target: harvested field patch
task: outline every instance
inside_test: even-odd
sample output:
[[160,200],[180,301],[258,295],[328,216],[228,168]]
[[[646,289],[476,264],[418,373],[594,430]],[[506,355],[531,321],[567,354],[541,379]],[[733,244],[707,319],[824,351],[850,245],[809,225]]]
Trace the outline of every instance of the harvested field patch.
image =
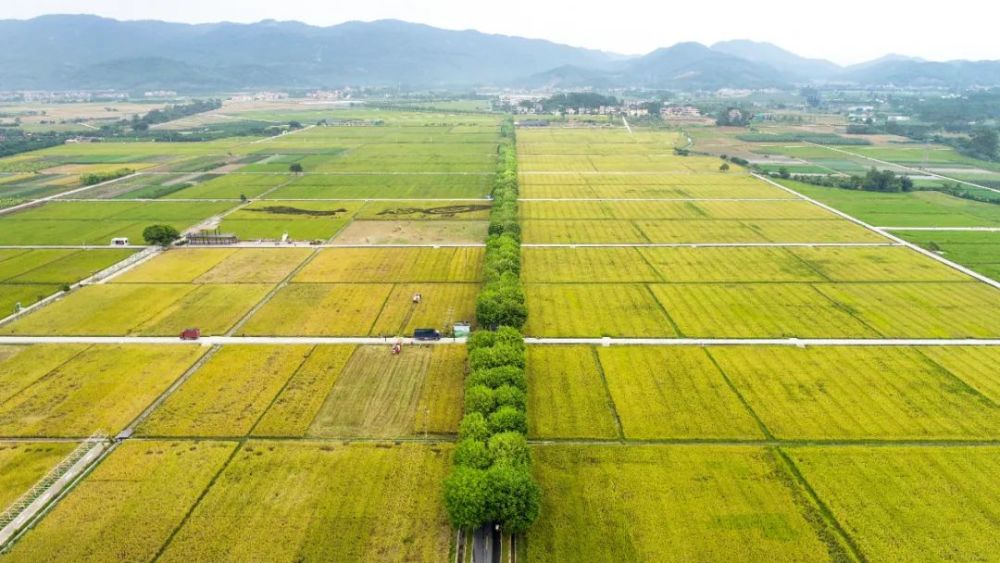
[[358,221],[353,222],[337,235],[333,242],[346,245],[357,244],[380,244],[384,245],[401,244],[451,244],[482,243],[486,238],[488,225],[487,221],[447,221],[443,220],[427,221]]

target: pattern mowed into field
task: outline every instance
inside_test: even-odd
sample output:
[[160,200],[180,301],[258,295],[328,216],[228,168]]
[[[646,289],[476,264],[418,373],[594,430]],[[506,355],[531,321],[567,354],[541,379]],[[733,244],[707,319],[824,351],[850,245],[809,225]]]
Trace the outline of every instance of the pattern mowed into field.
[[530,346],[527,353],[528,411],[532,414],[529,418],[529,435],[533,438],[602,438],[611,439],[619,437],[612,404],[606,390],[595,353],[591,348],[582,346]]
[[153,559],[237,446],[232,443],[174,441],[137,441],[124,444],[104,461],[22,540],[17,542],[8,554],[15,561],[62,562],[148,561]]
[[115,283],[87,286],[44,308],[26,316],[0,330],[4,334],[29,335],[176,335],[188,327],[199,327],[204,335],[221,334],[229,329],[266,295],[272,286],[268,284],[136,284]]
[[820,347],[802,349],[783,347],[712,348],[709,352],[761,420],[776,437],[783,439],[895,439],[925,440],[996,439],[1000,436],[1000,407],[965,383],[955,374],[932,362],[918,348]]
[[843,547],[835,540],[821,541],[836,536],[799,488],[774,451],[763,447],[675,446],[575,446],[547,445],[533,447],[534,472],[544,491],[540,518],[526,534],[526,557],[532,561],[570,560],[603,561],[817,561],[831,559],[830,549],[839,558],[848,559]]
[[150,436],[188,436],[235,437],[247,435],[274,400],[285,384],[308,358],[313,347],[305,345],[270,346],[237,345],[224,347],[204,364],[139,427],[138,433]]
[[401,446],[296,442],[250,441],[237,453],[163,552],[161,561],[446,561],[452,534],[441,499],[441,484],[451,465],[450,446],[406,445]]
[[0,506],[5,508],[12,504],[78,446],[75,442],[0,442]]
[[789,448],[785,450],[869,561],[994,561],[1000,551],[1000,524],[997,517],[1000,493],[996,485],[996,477],[1000,472],[1000,450],[996,447],[960,447],[944,448],[851,446],[830,448]]
[[[201,348],[149,345],[95,345],[77,354],[42,375],[0,404],[0,436],[21,437],[87,437],[99,430],[112,435],[124,428],[204,353]],[[16,355],[14,362],[31,361],[37,354]]]
[[456,361],[464,357],[464,350],[448,346],[421,347],[408,345],[400,355],[391,354],[387,347],[359,347],[336,380],[307,432],[311,436],[336,437],[395,437],[412,435],[426,431],[455,433],[461,409],[461,387],[465,372]]

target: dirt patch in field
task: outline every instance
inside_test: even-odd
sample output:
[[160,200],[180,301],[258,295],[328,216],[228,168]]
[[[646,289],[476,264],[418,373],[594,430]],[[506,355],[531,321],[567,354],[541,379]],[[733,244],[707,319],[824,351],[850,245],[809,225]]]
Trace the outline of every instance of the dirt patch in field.
[[484,221],[355,221],[332,241],[338,244],[428,244],[473,243],[483,242],[487,235],[488,222]]
[[321,217],[334,217],[340,214],[347,213],[348,209],[341,208],[329,210],[302,209],[289,206],[265,206],[267,207],[250,208],[246,208],[245,211],[259,213],[281,215],[291,215]]
[[412,207],[402,207],[386,209],[376,214],[379,216],[400,216],[423,215],[430,215],[450,217],[465,213],[473,213],[491,209],[491,205],[485,204],[477,205],[454,205],[424,208]]

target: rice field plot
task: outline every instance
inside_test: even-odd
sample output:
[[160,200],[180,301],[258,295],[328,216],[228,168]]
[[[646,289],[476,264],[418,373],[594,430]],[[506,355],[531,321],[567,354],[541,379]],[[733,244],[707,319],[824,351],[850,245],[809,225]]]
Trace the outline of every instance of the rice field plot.
[[318,345],[311,350],[305,360],[291,376],[253,429],[254,436],[285,436],[300,437],[305,435],[307,430],[319,411],[339,375],[356,350],[354,345]]
[[383,220],[381,221],[354,221],[336,235],[333,242],[342,245],[454,244],[481,243],[487,238],[488,221],[391,221]]
[[[454,324],[460,322],[475,323],[475,300],[481,288],[480,284],[462,283],[410,283],[395,285],[386,300],[377,320],[371,329],[370,334],[383,336],[410,335],[416,328],[435,328],[445,335],[450,335]],[[420,303],[413,303],[413,297],[418,294],[421,296]]]
[[482,278],[484,248],[474,247],[454,248],[348,248],[324,249],[296,275],[293,281],[302,283],[363,282],[479,282]]
[[143,263],[113,278],[113,283],[175,283],[182,284],[191,283],[197,278],[203,275],[227,259],[234,255],[241,250],[234,248],[175,248],[161,253],[154,258]]
[[305,168],[320,173],[328,173],[335,172],[352,173],[373,171],[397,173],[489,174],[494,170],[496,159],[496,144],[482,145],[483,154],[454,154],[452,147],[442,146],[437,153],[411,154],[414,148],[421,145],[409,144],[400,149],[392,145],[368,145],[350,150],[340,157]]
[[172,249],[113,279],[114,283],[183,283],[206,284],[255,284],[280,282],[286,277],[314,251],[300,248],[186,248],[182,249]]
[[50,202],[40,206],[0,217],[0,244],[13,245],[108,244],[112,237],[126,237],[135,243],[142,244],[142,230],[152,224],[168,224],[183,231],[211,216],[224,212],[233,206],[235,202],[129,202],[112,200],[105,202]]
[[521,220],[523,243],[528,244],[572,244],[601,243],[640,243],[651,242],[633,222],[608,220],[601,221],[585,220]]
[[0,284],[72,284],[102,271],[134,254],[135,249],[107,249],[69,250],[36,249],[25,252],[18,250],[17,255],[5,260],[0,250]]
[[527,352],[528,410],[531,414],[528,420],[529,436],[533,438],[575,438],[614,439],[620,437],[615,417],[614,407],[607,393],[596,355],[590,347],[580,346],[529,346]]
[[140,561],[153,559],[235,449],[235,444],[214,442],[131,441],[122,445],[105,460],[33,529],[13,546],[7,557],[18,561],[57,562],[102,562],[112,560]]
[[163,437],[177,436],[218,437],[238,437],[247,435],[294,373],[307,361],[314,347],[306,345],[280,345],[270,346],[237,345],[224,347],[204,364],[147,419],[137,430],[140,435]]
[[284,235],[293,240],[328,240],[347,225],[361,206],[360,202],[312,202],[298,201],[292,202],[269,200],[255,202],[225,217],[218,228],[224,232],[233,233],[245,240],[280,240]]
[[949,227],[1000,226],[1000,212],[996,205],[959,198],[939,192],[923,191],[900,193],[881,193],[822,187],[786,180],[780,181],[797,191],[875,226],[890,227]]
[[967,281],[971,279],[967,275],[904,247],[816,247],[814,248],[792,248],[787,250],[802,260],[828,280],[838,282],[894,282]]
[[659,275],[662,281],[684,283],[798,282],[822,281],[826,279],[806,263],[784,248],[762,247],[719,247],[679,248],[662,247],[658,248],[640,248],[636,250]]
[[854,283],[816,284],[816,288],[854,316],[881,333],[884,337],[911,338],[997,338],[1000,334],[1000,292],[988,285],[976,282],[930,283],[892,283],[872,284]]
[[488,220],[492,204],[487,201],[472,200],[468,201],[427,202],[417,201],[372,201],[365,203],[355,216],[359,220],[386,220],[391,221],[406,220],[413,221],[432,220],[455,221],[459,220],[480,221]]
[[1000,405],[1000,348],[988,347],[944,347],[922,349],[923,354],[931,360],[949,371],[978,392],[987,397],[995,403]]
[[584,201],[562,200],[558,201],[522,201],[519,207],[521,219],[552,219],[575,220],[583,219],[598,220],[606,219],[629,220],[728,220],[739,219],[756,220],[789,219],[803,220],[816,219],[830,219],[836,216],[809,202],[793,201],[774,202],[770,201]]
[[448,199],[485,198],[490,190],[492,177],[488,175],[453,175],[441,174],[437,175],[365,174],[308,174],[294,179],[287,185],[279,188],[265,197],[269,199],[369,199],[380,198],[403,199],[435,198]]
[[1000,279],[1000,232],[938,232],[916,231],[895,231],[893,234],[929,250],[935,251],[945,258],[958,263],[995,280]]
[[524,331],[526,335],[537,337],[671,337],[679,335],[671,320],[646,286],[638,284],[530,284],[525,286],[526,299],[529,312],[527,324]]
[[165,197],[165,199],[239,199],[243,196],[250,198],[257,198],[266,192],[290,181],[294,178],[290,175],[270,174],[247,174],[231,173],[184,189],[173,192]]
[[996,447],[957,447],[943,448],[850,446],[831,448],[810,447],[788,448],[786,452],[869,561],[987,561],[995,558],[1000,548],[1000,528],[996,516],[996,507],[1000,502],[1000,495],[995,478],[1000,470],[1000,450]]
[[597,353],[626,439],[638,440],[663,439],[750,439],[765,437],[753,418],[703,348],[616,347],[598,349]]
[[676,324],[680,333],[687,337],[722,338],[876,338],[882,335],[858,319],[851,309],[827,297],[809,284],[783,283],[757,283],[753,284],[689,284],[682,285],[652,284],[649,289]]
[[581,247],[527,247],[522,249],[522,261],[521,278],[526,283],[552,283],[585,281],[592,283],[627,283],[664,281],[663,279],[635,248],[619,247],[597,248]]
[[144,345],[92,346],[56,367],[0,404],[0,436],[19,437],[87,437],[100,429],[113,436],[127,425],[161,393],[200,357],[203,352],[199,347]]
[[221,334],[228,330],[268,293],[272,286],[268,284],[154,284],[117,283],[87,286],[0,329],[0,334],[33,335],[175,335],[187,327],[199,327],[205,335]]
[[527,532],[523,547],[527,560],[650,561],[812,561],[851,559],[842,542],[797,485],[774,450],[749,446],[574,446],[548,445],[533,447],[534,471],[543,492],[540,518]]
[[37,442],[0,442],[0,510],[5,509],[12,504],[77,447],[76,443]]
[[679,174],[617,175],[603,175],[597,174],[575,175],[569,174],[521,174],[519,182],[521,198],[534,198],[574,199],[579,198],[687,199],[732,198],[773,198],[795,200],[796,196],[755,179],[729,178],[715,182],[704,182],[704,175]]
[[772,435],[782,439],[835,440],[841,439],[890,440],[950,440],[995,439],[1000,435],[1000,408],[949,371],[931,361],[916,348],[818,347],[805,349],[769,347],[712,348],[709,352]]
[[393,289],[393,284],[315,284],[295,283],[282,288],[237,332],[241,335],[276,336],[363,336],[369,334]]
[[[707,243],[755,243],[772,242],[761,233],[740,221],[706,220],[660,221],[643,220],[629,223],[639,231],[646,242],[680,244]],[[809,221],[806,226],[796,221],[795,236],[800,237],[806,236],[800,229],[815,222]]]
[[18,304],[22,307],[28,307],[60,291],[62,287],[58,285],[46,284],[14,284],[10,285],[0,285],[0,316],[5,316],[16,313]]
[[[431,431],[433,421],[434,432],[455,433],[460,415],[464,367],[460,361],[465,358],[455,346],[407,346],[400,355],[393,355],[388,347],[359,347],[336,380],[307,431],[307,436],[385,438],[403,437]],[[441,399],[456,400],[450,404]],[[435,392],[443,397],[434,397]]]
[[76,344],[72,345],[11,345],[0,346],[0,404],[27,388],[44,376],[87,349],[89,345]]
[[225,560],[244,561],[442,561],[448,558],[452,534],[441,499],[441,484],[451,467],[450,446],[343,444],[301,442],[249,442],[236,454],[165,549],[160,559],[165,562]]

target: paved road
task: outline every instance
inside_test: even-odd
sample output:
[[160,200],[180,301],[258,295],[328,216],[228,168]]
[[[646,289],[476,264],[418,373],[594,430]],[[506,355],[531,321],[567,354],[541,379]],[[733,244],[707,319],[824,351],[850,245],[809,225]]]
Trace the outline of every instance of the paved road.
[[[795,197],[773,198],[617,198],[603,197],[601,198],[519,198],[518,201],[566,202],[615,202],[619,201],[628,202],[795,202],[801,199]],[[174,198],[169,201],[179,201]]]
[[614,248],[621,247],[667,247],[688,248],[711,247],[801,247],[871,247],[904,246],[904,243],[888,242],[878,243],[758,243],[748,242],[726,243],[604,243],[523,243],[521,247],[569,247],[573,248],[580,247]]
[[829,346],[1000,346],[1000,339],[882,339],[786,338],[626,338],[530,338],[525,338],[526,344],[559,345],[593,345],[614,346],[618,345],[683,346],[791,346],[798,347]]
[[[933,339],[925,338],[903,339],[765,338],[610,338],[592,337],[570,338],[543,338],[527,337],[525,343],[539,345],[601,345],[614,346],[629,345],[682,346],[793,346],[801,347],[818,346],[1000,346],[1000,339]],[[219,345],[252,344],[266,345],[335,344],[388,345],[400,340],[405,345],[425,344],[442,345],[460,345],[466,343],[466,338],[443,338],[439,341],[419,342],[411,338],[380,337],[266,336],[207,336],[195,341],[183,340],[176,337],[144,336],[0,336],[0,344],[145,344],[214,346]]]
[[399,340],[405,345],[422,344],[444,345],[465,344],[466,338],[443,338],[438,341],[416,341],[412,338],[380,337],[331,337],[295,336],[283,337],[261,336],[207,336],[197,340],[182,340],[177,337],[143,336],[0,336],[0,344],[152,344],[175,345],[200,345],[207,346],[233,344],[256,344],[279,345],[314,344],[338,344],[389,345]]

